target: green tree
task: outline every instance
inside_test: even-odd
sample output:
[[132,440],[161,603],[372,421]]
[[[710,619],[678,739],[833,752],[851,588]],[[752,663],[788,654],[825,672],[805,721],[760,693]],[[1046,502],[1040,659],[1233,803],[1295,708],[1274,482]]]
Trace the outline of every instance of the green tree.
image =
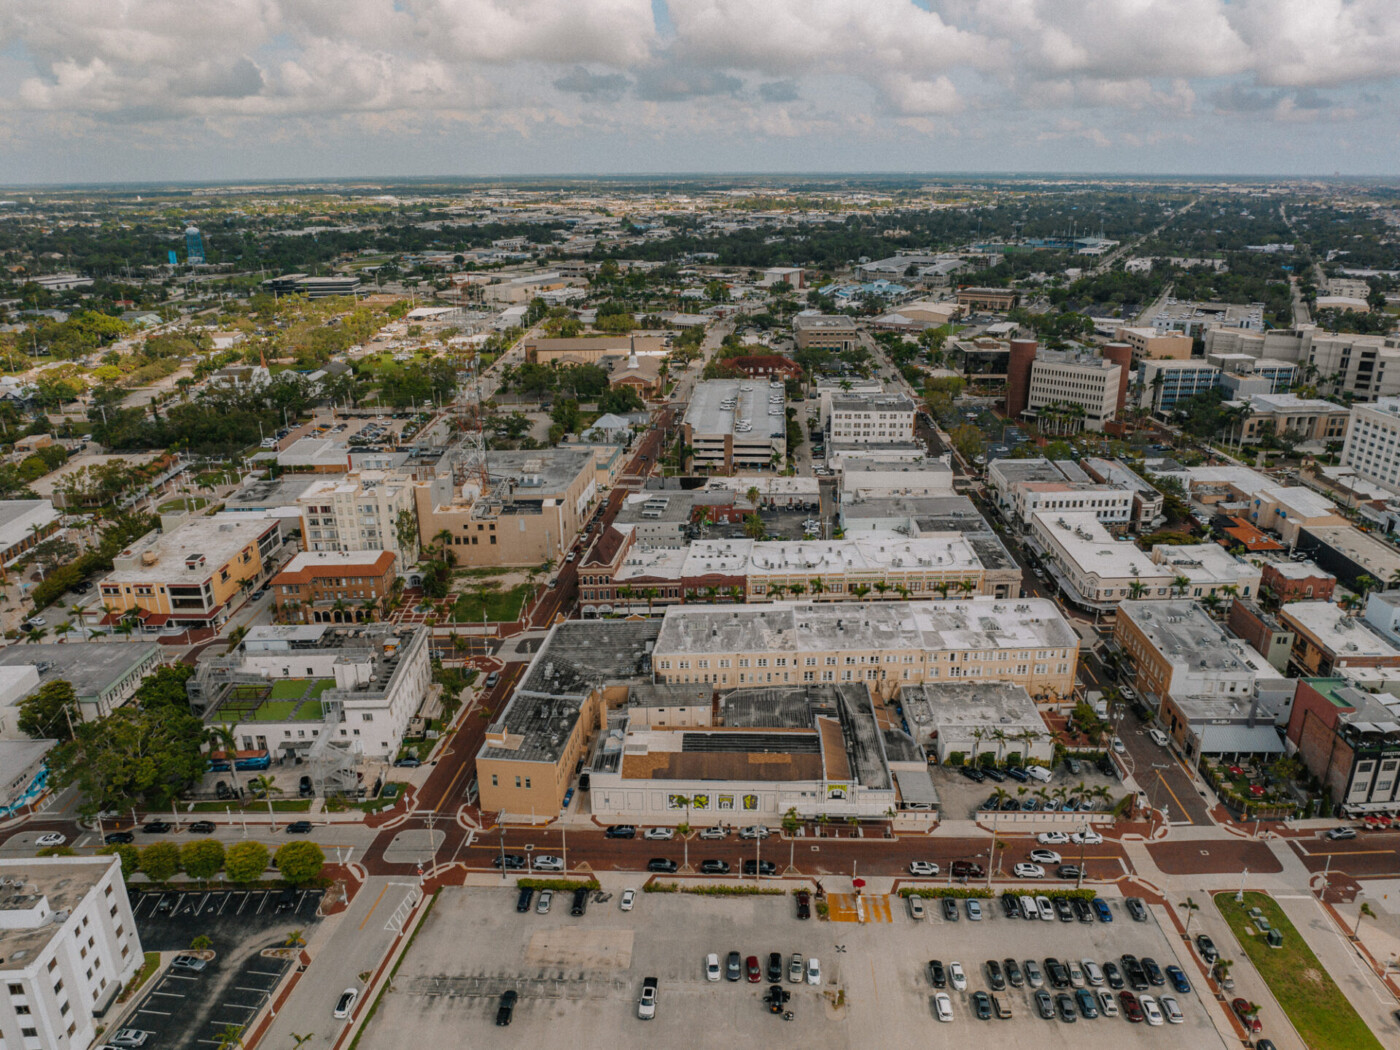
[[295,885],[303,885],[312,881],[319,876],[325,862],[324,854],[317,844],[307,841],[286,843],[278,849],[274,857],[274,864],[284,879]]
[[102,847],[98,852],[101,854],[118,856],[120,860],[123,878],[129,880],[131,876],[139,870],[139,858],[140,852],[137,846],[130,844],[122,843]]
[[179,852],[181,864],[187,875],[201,881],[212,879],[223,868],[225,861],[225,849],[219,841],[212,839],[203,839],[188,842],[181,846]]
[[954,446],[962,456],[964,460],[970,464],[974,464],[985,451],[986,441],[984,433],[977,427],[970,424],[963,424],[956,427],[950,432],[949,436]]
[[70,741],[73,735],[70,726],[74,728],[82,721],[77,699],[70,682],[60,679],[54,679],[46,683],[36,692],[21,702],[16,724],[19,729],[35,739],[55,738],[62,743]]
[[140,850],[140,870],[154,883],[167,883],[181,868],[181,858],[179,849],[171,842],[159,841]]
[[227,848],[224,860],[225,872],[230,881],[240,884],[245,884],[258,881],[266,870],[270,861],[268,849],[261,842],[247,840],[236,843]]
[[76,784],[84,794],[83,812],[89,814],[108,809],[122,811],[138,804],[161,810],[205,772],[206,760],[200,747],[205,736],[201,720],[185,711],[127,705],[100,719],[78,724],[76,738],[51,752],[51,781],[57,788]]

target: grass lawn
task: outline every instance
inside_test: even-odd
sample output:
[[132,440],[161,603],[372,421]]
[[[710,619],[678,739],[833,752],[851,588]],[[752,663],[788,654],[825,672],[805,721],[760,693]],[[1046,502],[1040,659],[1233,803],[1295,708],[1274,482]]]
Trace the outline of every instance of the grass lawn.
[[[227,809],[233,812],[244,812],[254,816],[260,811],[265,816],[267,812],[267,802],[263,800],[246,799],[241,806],[233,802],[215,801],[198,802],[193,804],[191,812],[210,813],[221,813]],[[273,812],[309,812],[312,799],[273,799],[272,804]],[[247,781],[240,778],[240,786],[247,788]]]
[[255,710],[252,716],[253,720],[282,721],[291,719],[293,712],[299,701],[291,700],[281,700],[279,701],[269,701],[262,704]]
[[520,584],[505,592],[491,586],[483,590],[476,589],[458,596],[451,609],[452,620],[461,623],[478,623],[483,620],[483,608],[486,620],[492,622],[513,622],[519,618],[524,602],[529,596],[531,589],[529,584]]
[[[1233,893],[1216,894],[1215,904],[1233,930],[1253,965],[1260,974],[1310,1050],[1382,1050],[1382,1045],[1362,1020],[1279,907],[1269,896],[1259,893],[1245,893],[1243,904],[1236,904]],[[1248,911],[1258,907],[1269,924],[1283,934],[1283,947],[1270,948],[1262,934],[1245,932],[1253,928]]]
[[157,512],[166,513],[185,510],[187,506],[191,510],[203,509],[210,501],[204,497],[190,497],[189,499],[179,498],[166,501],[157,507]]
[[475,568],[458,570],[453,574],[458,578],[483,578],[505,575],[522,571],[518,567],[498,566],[487,566]]

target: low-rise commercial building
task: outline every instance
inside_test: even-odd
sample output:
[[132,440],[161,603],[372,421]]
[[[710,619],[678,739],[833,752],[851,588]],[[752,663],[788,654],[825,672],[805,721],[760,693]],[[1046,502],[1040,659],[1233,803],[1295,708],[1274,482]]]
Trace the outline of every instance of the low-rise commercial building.
[[14,645],[0,649],[0,687],[10,700],[10,705],[0,709],[0,739],[23,739],[16,725],[18,703],[50,681],[66,680],[73,687],[81,720],[92,721],[106,716],[129,701],[145,678],[167,662],[163,648],[154,642],[136,641],[123,643],[73,642]]
[[1079,464],[1091,480],[1099,484],[1106,485],[1129,492],[1132,498],[1130,524],[1132,531],[1139,532],[1149,531],[1165,521],[1164,510],[1164,494],[1135,471],[1120,460],[1113,460],[1091,457],[1083,460]]
[[1261,567],[1261,587],[1266,588],[1279,603],[1316,600],[1331,601],[1336,587],[1337,578],[1310,561],[1279,560],[1266,562]]
[[1187,301],[1170,298],[1151,319],[1152,328],[1160,332],[1179,332],[1189,336],[1201,335],[1206,328],[1213,325],[1262,332],[1265,328],[1262,303],[1244,304]]
[[1149,359],[1170,359],[1183,360],[1192,357],[1193,341],[1192,336],[1176,332],[1163,331],[1149,327],[1119,327],[1115,335],[1116,341],[1129,345],[1132,349],[1132,363],[1136,364]]
[[1092,512],[1051,512],[1036,513],[1031,520],[1030,542],[1041,554],[1043,563],[1058,585],[1076,605],[1098,612],[1110,612],[1122,601],[1129,598],[1162,599],[1171,596],[1175,573],[1156,563],[1130,540],[1114,538]]
[[[1365,589],[1363,577],[1369,577],[1369,587],[1392,587],[1400,572],[1400,551],[1370,533],[1348,524],[1340,514],[1333,514],[1327,523],[1307,522],[1297,529],[1296,550],[1304,553],[1320,567],[1331,573],[1345,586],[1353,590]],[[1316,497],[1319,502],[1327,502],[1321,497]]]
[[118,857],[114,855],[0,859],[0,873],[5,887],[0,934],[0,1036],[4,1046],[18,1050],[85,1050],[96,1040],[123,985],[140,970],[145,959]]
[[970,759],[987,754],[997,763],[1014,760],[1018,764],[1053,764],[1054,743],[1037,706],[1023,686],[1007,682],[926,682],[901,688],[899,695],[900,707],[915,739],[939,765],[948,763],[953,756],[962,755]]
[[1341,441],[1347,437],[1352,412],[1350,408],[1317,398],[1301,398],[1291,393],[1274,394],[1252,394],[1227,403],[1228,407],[1236,409],[1248,408],[1249,414],[1231,428],[1230,440],[1236,443],[1256,443],[1267,433],[1301,442]]
[[271,558],[283,543],[281,520],[249,515],[247,519],[194,517],[167,531],[156,529],[137,540],[115,557],[112,571],[99,583],[103,604],[111,608],[111,623],[135,614],[144,628],[158,630],[167,627],[217,627],[227,620],[232,602],[260,582]]
[[1035,514],[1050,512],[1090,513],[1105,526],[1124,527],[1133,519],[1134,492],[1113,483],[1097,483],[1073,461],[1055,461],[1038,459],[999,459],[992,462],[987,471],[987,482],[995,505],[1005,518],[1024,530],[1029,530]]
[[61,527],[60,516],[51,501],[46,499],[29,500],[0,500],[0,564],[11,565],[37,545],[53,537]]
[[1327,677],[1347,667],[1400,667],[1400,649],[1385,638],[1365,620],[1350,615],[1338,605],[1319,600],[1284,604],[1278,614],[1280,622],[1295,634],[1293,665],[1302,676]]
[[667,349],[664,336],[625,335],[599,335],[577,338],[528,337],[521,342],[526,362],[544,364],[598,364],[607,356],[625,357],[634,352],[640,355],[663,355]]
[[392,595],[397,574],[395,556],[389,551],[363,551],[343,552],[309,551],[295,555],[270,582],[277,614],[290,623],[351,623],[377,619],[384,601]]
[[882,445],[908,443],[914,441],[914,419],[917,407],[912,399],[902,394],[831,394],[831,405],[826,424],[828,441],[834,446],[840,444]]
[[1011,289],[968,286],[959,288],[956,295],[958,305],[968,311],[1006,312],[1014,308],[1019,300],[1019,293]]
[[[319,481],[308,488],[298,500],[302,513],[302,541],[308,551],[391,551],[405,567],[416,563],[420,539],[412,521],[414,488],[411,479],[393,471],[361,471]],[[408,515],[409,527],[404,529],[404,515]]]
[[1276,616],[1250,600],[1241,598],[1232,601],[1226,615],[1227,626],[1238,637],[1246,641],[1280,673],[1286,673],[1294,644],[1294,634],[1278,620]]
[[799,313],[793,319],[794,341],[799,350],[820,349],[838,352],[853,350],[859,343],[859,332],[852,318],[842,315],[826,315],[814,313]]
[[1178,585],[1175,590],[1183,596],[1204,599],[1252,598],[1258,596],[1261,580],[1261,570],[1249,562],[1240,560],[1216,543],[1179,545],[1154,544],[1151,553],[1153,562],[1171,572]]
[[1300,680],[1286,733],[1309,772],[1320,781],[1337,814],[1356,816],[1378,813],[1400,814],[1400,700],[1388,694],[1371,694],[1340,677],[1317,677]]

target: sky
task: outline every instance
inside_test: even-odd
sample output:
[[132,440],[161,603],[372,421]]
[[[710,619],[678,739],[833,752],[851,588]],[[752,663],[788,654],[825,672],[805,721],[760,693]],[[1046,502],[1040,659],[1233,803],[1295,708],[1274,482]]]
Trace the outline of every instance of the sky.
[[1396,175],[1400,170],[1400,32],[1396,0],[0,0],[0,185],[358,177],[765,172],[1064,172],[1168,174]]

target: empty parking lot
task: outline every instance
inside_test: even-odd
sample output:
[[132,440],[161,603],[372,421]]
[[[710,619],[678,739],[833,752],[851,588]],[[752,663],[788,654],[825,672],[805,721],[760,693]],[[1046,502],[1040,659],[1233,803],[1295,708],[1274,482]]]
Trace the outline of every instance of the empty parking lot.
[[[1194,984],[1192,994],[1179,996],[1186,1023],[1162,1028],[1128,1024],[1122,1017],[1064,1023],[1039,1019],[1026,989],[1005,993],[1014,1015],[1010,1021],[977,1021],[969,1008],[969,992],[988,987],[981,970],[987,958],[1116,960],[1124,952],[1152,956],[1163,966],[1180,961],[1155,922],[1132,923],[1115,899],[1111,925],[1008,920],[994,907],[982,922],[909,919],[899,899],[865,910],[889,919],[865,924],[795,920],[791,897],[708,898],[683,895],[639,895],[634,912],[622,913],[615,898],[574,919],[559,899],[549,915],[516,914],[512,890],[444,890],[361,1043],[366,1046],[472,1044],[489,1038],[494,1046],[537,1046],[565,1031],[575,1047],[692,1046],[726,1048],[741,1040],[772,1038],[817,1049],[867,1047],[875,1031],[883,1045],[921,1047],[940,1035],[965,1046],[998,1046],[1010,1040],[1046,1047],[1222,1046],[1206,1007],[1194,990],[1197,972],[1187,959],[1181,963]],[[794,1018],[789,1024],[767,1012],[762,1002],[767,983],[708,982],[703,972],[705,954],[733,951],[765,961],[771,951],[820,958],[821,986],[788,984]],[[971,978],[967,992],[953,992],[955,1021],[942,1025],[933,1019],[928,959],[961,962]],[[661,981],[656,1020],[637,1020],[635,1003],[645,975]],[[510,989],[520,996],[511,1029],[492,1032],[499,996]]]

